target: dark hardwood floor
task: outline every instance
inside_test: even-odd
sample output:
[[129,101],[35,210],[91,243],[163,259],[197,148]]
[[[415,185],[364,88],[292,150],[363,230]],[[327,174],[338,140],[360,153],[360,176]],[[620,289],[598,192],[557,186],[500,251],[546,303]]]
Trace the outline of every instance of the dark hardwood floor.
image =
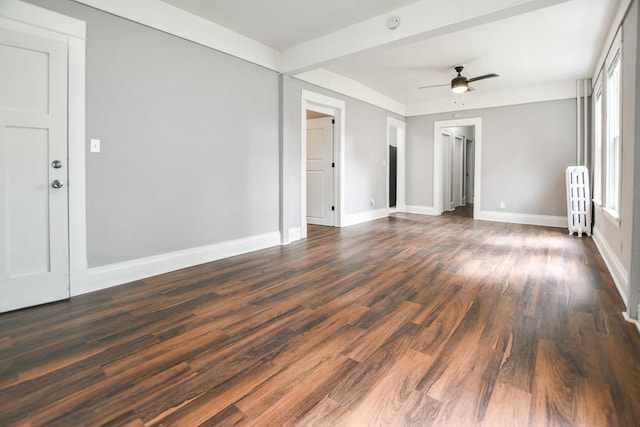
[[310,227],[308,240],[185,269],[58,303],[0,315],[0,425],[94,426],[300,425],[531,426],[640,426],[640,333],[622,320],[623,305],[591,239],[568,236],[567,230],[477,221],[456,214],[433,217],[399,214],[388,218],[342,229]]

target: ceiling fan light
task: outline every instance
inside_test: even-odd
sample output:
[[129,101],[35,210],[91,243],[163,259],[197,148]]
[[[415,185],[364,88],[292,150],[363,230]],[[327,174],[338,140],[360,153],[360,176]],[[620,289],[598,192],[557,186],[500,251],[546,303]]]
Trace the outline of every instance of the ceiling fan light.
[[453,82],[451,86],[451,89],[453,93],[457,94],[461,94],[466,92],[470,89],[469,88],[467,83],[463,81],[464,82]]

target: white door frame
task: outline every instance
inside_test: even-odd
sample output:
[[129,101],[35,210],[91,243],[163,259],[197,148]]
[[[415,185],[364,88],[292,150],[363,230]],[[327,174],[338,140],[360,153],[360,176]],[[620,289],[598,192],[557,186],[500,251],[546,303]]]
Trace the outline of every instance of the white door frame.
[[389,208],[389,167],[389,151],[390,139],[389,134],[392,129],[396,129],[397,135],[396,143],[397,145],[397,172],[396,183],[397,187],[396,194],[396,203],[395,212],[406,212],[406,201],[405,190],[406,174],[405,170],[406,166],[406,123],[391,117],[387,117],[387,136],[386,140],[387,164],[386,174],[387,178],[386,194],[387,200],[386,206],[391,211],[394,209]]
[[17,0],[3,0],[0,4],[0,21],[6,28],[24,32],[26,23],[29,34],[51,38],[53,33],[59,33],[54,36],[68,44],[68,162],[69,234],[69,257],[70,295],[73,296],[88,292],[87,280],[86,233],[85,157],[85,52],[86,22]]
[[475,126],[475,151],[474,192],[474,218],[479,218],[481,199],[481,161],[482,153],[481,149],[482,139],[482,120],[479,116],[475,118],[469,118],[441,121],[434,121],[434,134],[433,138],[434,144],[434,172],[433,203],[435,214],[440,215],[443,211],[443,206],[442,202],[443,198],[442,165],[442,143],[440,135],[444,128],[464,126]]
[[[441,161],[439,162],[441,166],[440,172],[440,176],[442,179],[442,193],[440,199],[442,203],[442,212],[453,210],[452,206],[453,202],[453,192],[452,167],[451,169],[453,155],[454,135],[449,129],[442,129],[440,133],[441,153]],[[443,142],[445,137],[448,138],[448,142],[445,147]]]
[[306,191],[306,135],[307,131],[306,120],[307,110],[316,111],[333,116],[335,121],[334,130],[334,148],[333,153],[336,165],[334,175],[333,193],[332,197],[335,201],[334,225],[340,227],[344,222],[344,164],[345,118],[346,102],[341,100],[303,89],[301,99],[301,136],[300,140],[301,164],[301,238],[307,238]]

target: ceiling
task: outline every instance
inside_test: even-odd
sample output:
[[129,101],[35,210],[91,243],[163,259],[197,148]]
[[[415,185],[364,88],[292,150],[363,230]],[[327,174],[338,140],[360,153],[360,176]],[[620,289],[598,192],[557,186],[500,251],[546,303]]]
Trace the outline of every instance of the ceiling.
[[[223,26],[279,51],[285,59],[296,56],[308,58],[290,67],[294,73],[321,68],[355,81],[399,103],[406,105],[431,105],[433,111],[458,103],[447,87],[418,90],[419,86],[446,84],[455,76],[454,65],[465,65],[463,75],[469,77],[496,72],[501,77],[472,83],[475,90],[465,96],[469,106],[481,106],[478,100],[504,99],[510,93],[529,94],[533,97],[552,90],[562,95],[575,90],[575,80],[591,77],[620,0],[482,0],[485,6],[494,8],[474,12],[477,0],[265,0],[163,0],[168,3]],[[397,30],[389,30],[382,25],[389,15],[398,15],[402,20]],[[442,22],[434,24],[437,17]]]
[[188,11],[279,50],[283,50],[375,16],[421,0],[324,0],[320,1],[306,0],[163,0],[164,2]]

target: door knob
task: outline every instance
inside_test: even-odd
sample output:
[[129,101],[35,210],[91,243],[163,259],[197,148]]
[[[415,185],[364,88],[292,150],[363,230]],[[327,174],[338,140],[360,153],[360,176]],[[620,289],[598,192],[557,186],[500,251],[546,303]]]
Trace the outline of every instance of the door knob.
[[51,165],[53,168],[58,169],[62,167],[62,162],[59,160],[54,160]]
[[58,189],[63,187],[64,183],[63,181],[59,180],[54,180],[51,185],[53,188]]

